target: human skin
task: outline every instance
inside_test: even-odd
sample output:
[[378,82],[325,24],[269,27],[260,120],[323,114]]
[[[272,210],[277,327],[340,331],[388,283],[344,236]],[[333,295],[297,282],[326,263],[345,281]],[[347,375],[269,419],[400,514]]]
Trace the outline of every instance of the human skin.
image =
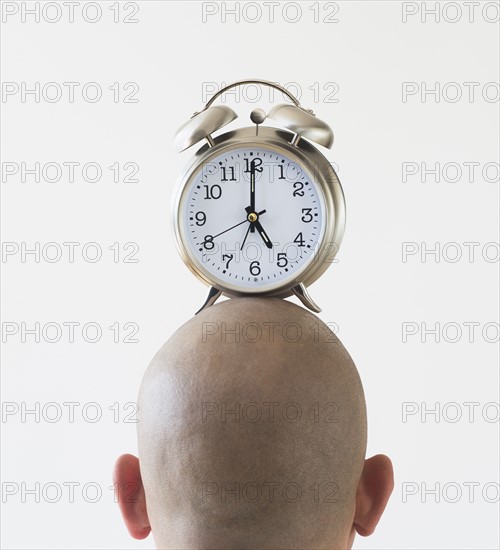
[[282,549],[351,549],[356,532],[366,537],[374,531],[394,486],[392,464],[386,456],[378,455],[366,460],[366,414],[364,394],[356,367],[341,342],[318,317],[289,301],[267,298],[229,299],[205,310],[183,325],[158,352],[147,369],[140,389],[138,435],[140,461],[131,455],[123,455],[116,463],[114,477],[118,487],[135,487],[134,498],[118,498],[129,533],[136,538],[145,538],[152,529],[157,548]]

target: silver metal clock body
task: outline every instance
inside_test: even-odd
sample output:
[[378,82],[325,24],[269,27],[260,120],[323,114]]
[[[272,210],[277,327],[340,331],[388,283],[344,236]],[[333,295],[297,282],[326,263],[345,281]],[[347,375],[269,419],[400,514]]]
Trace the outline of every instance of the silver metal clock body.
[[[191,271],[203,282],[212,287],[204,307],[213,303],[221,293],[230,297],[252,295],[284,297],[296,294],[306,306],[315,311],[321,311],[308,295],[306,288],[319,278],[331,264],[341,244],[345,225],[345,201],[341,185],[333,168],[326,158],[306,139],[297,139],[297,133],[268,126],[252,126],[231,131],[210,139],[208,143],[201,147],[179,178],[177,192],[173,205],[173,222],[177,248],[182,258]],[[311,177],[314,192],[320,195],[320,202],[324,211],[321,215],[321,236],[315,247],[312,260],[305,262],[283,280],[261,285],[245,285],[239,280],[231,281],[210,271],[190,238],[188,216],[193,216],[193,212],[189,213],[190,194],[202,167],[210,165],[212,159],[220,158],[221,154],[230,154],[243,148],[263,149],[276,153],[276,157],[290,159]],[[272,217],[274,212],[270,211],[261,216],[262,224],[265,225],[265,216]],[[243,208],[244,204],[234,205],[234,209]],[[243,221],[246,213],[242,210]]]

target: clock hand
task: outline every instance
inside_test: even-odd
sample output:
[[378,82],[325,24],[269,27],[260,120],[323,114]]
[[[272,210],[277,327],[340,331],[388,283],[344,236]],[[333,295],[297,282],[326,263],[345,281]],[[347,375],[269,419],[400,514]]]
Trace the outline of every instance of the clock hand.
[[[249,233],[255,222],[249,219],[251,217],[249,216],[248,215],[247,220],[251,222],[250,223],[245,235],[244,239],[240,248],[241,251],[243,248]],[[251,214],[256,217],[256,221],[260,215],[266,212],[266,210],[259,211],[256,215],[252,210],[250,206],[245,209],[249,215]],[[259,222],[259,225],[262,229],[262,227]]]
[[250,230],[253,224],[251,223],[250,223],[247,230],[241,246],[240,249],[241,250],[243,250],[244,245],[248,236]]
[[[259,213],[255,214],[252,210],[250,206],[245,208],[246,212],[247,210],[249,220],[252,226],[256,228],[263,240],[265,244],[269,249],[273,247],[272,243],[267,234],[258,220]],[[256,219],[251,219],[251,216],[255,218]]]
[[[248,220],[248,218],[246,218],[246,219],[219,233],[213,236],[212,235],[212,240],[221,235],[247,222]],[[265,211],[267,210],[263,210],[258,213],[259,216],[267,212]]]
[[[250,164],[250,204],[251,212],[255,212],[255,186],[256,172],[262,172],[263,168],[261,167],[262,163],[262,158],[253,158]],[[255,230],[255,226],[251,225],[250,231],[253,233]]]
[[273,248],[273,244],[272,243],[259,221],[258,221],[253,222],[253,223],[263,240],[265,244],[269,249]]
[[[252,212],[255,212],[255,164],[253,160],[252,160],[251,164],[250,181],[250,207]],[[253,233],[255,230],[255,226],[252,224],[250,227],[250,231]]]

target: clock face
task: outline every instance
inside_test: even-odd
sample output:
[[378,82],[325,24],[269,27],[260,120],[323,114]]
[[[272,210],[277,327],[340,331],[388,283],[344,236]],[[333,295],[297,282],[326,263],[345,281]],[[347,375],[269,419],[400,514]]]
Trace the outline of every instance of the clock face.
[[270,147],[246,145],[220,152],[198,166],[191,175],[184,189],[179,205],[179,221],[183,243],[191,259],[212,283],[243,292],[262,292],[269,291],[300,279],[301,272],[317,259],[317,253],[325,232],[326,209],[324,196],[312,173],[293,156]]

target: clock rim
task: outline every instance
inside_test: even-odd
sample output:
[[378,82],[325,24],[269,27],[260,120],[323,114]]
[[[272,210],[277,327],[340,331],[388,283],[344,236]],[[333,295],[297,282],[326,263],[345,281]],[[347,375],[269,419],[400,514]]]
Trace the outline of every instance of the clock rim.
[[[200,148],[178,177],[175,198],[172,204],[172,218],[176,247],[179,254],[190,271],[203,283],[221,290],[224,295],[232,297],[261,296],[287,297],[293,294],[292,289],[300,284],[310,286],[328,269],[340,248],[345,228],[346,211],[344,194],[339,178],[330,163],[323,154],[305,139],[300,139],[293,146],[294,133],[272,127],[258,127],[258,136],[254,126],[230,131],[213,138],[214,146],[206,144]],[[243,289],[237,285],[216,280],[208,271],[199,266],[197,258],[193,256],[183,229],[183,213],[180,208],[184,196],[188,191],[188,185],[197,169],[209,158],[236,147],[251,147],[251,146],[267,148],[286,155],[293,160],[297,159],[314,177],[315,183],[323,194],[325,205],[325,229],[314,260],[297,272],[294,278],[284,282],[279,282],[265,289]]]

